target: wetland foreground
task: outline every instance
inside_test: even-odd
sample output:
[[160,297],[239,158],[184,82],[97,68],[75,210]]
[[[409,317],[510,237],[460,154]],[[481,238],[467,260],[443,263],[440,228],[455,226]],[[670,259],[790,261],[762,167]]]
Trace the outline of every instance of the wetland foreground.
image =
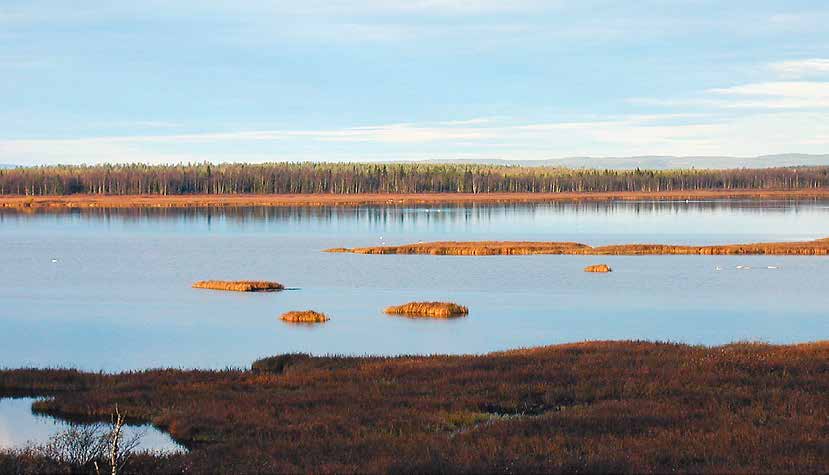
[[[131,471],[172,473],[373,472],[826,472],[829,468],[829,398],[829,342],[795,345],[736,344],[714,347],[638,342],[588,342],[472,356],[358,357],[315,357],[293,354],[259,360],[251,370],[154,370],[113,374],[58,370],[21,369],[0,371],[0,396],[52,397],[35,405],[38,412],[76,420],[108,420],[114,405],[136,422],[150,422],[190,449],[189,453],[135,458]],[[49,462],[20,453],[0,454],[0,472],[24,473]]]

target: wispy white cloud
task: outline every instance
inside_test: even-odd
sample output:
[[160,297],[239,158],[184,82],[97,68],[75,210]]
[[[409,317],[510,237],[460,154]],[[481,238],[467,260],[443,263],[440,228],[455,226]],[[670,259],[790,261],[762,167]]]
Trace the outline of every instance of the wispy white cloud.
[[479,117],[477,118],[467,119],[446,121],[438,122],[439,125],[451,126],[474,125],[486,124],[494,122],[500,118],[496,117]]
[[738,108],[798,109],[829,108],[829,82],[782,81],[745,84],[724,88],[711,89],[707,91],[716,95],[731,98],[721,104],[725,107]]
[[202,161],[327,160],[382,160],[448,158],[490,158],[497,157],[519,159],[552,158],[579,155],[607,156],[655,154],[676,155],[756,155],[797,151],[809,153],[823,152],[829,144],[829,125],[821,112],[791,111],[712,119],[704,116],[682,114],[613,116],[583,120],[530,123],[481,122],[473,120],[458,120],[451,124],[394,124],[319,130],[264,130],[187,134],[103,137],[51,140],[0,140],[0,162],[21,163],[74,163],[110,161],[171,162]]
[[[639,106],[651,106],[671,108],[715,109],[743,109],[747,110],[782,109],[791,109],[816,110],[829,109],[829,81],[794,81],[772,80],[769,81],[742,84],[726,87],[708,89],[686,97],[661,98],[657,97],[639,97],[626,99],[627,103]],[[789,63],[775,63],[771,67],[784,71],[805,73],[807,71],[816,71],[825,66],[829,72],[829,60],[825,64],[815,60],[808,62],[796,61]]]
[[821,58],[810,58],[812,59],[793,60],[777,62],[770,64],[769,68],[785,78],[799,78],[817,75],[829,75],[829,59]]

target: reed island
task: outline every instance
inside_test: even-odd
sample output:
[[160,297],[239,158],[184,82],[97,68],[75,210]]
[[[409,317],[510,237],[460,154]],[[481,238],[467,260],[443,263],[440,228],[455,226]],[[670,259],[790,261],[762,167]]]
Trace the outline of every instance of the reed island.
[[291,311],[283,313],[279,318],[283,321],[291,323],[323,323],[331,319],[326,314],[310,310],[305,310],[303,311]]
[[324,251],[336,253],[375,254],[419,254],[469,256],[504,255],[591,255],[595,256],[608,255],[789,255],[820,256],[829,255],[829,237],[815,241],[716,245],[712,246],[680,246],[660,244],[627,244],[600,246],[595,247],[575,242],[527,242],[505,241],[441,242],[418,243],[393,246],[378,246],[354,248],[332,248]]
[[281,283],[268,281],[226,281],[209,280],[205,281],[198,281],[192,285],[193,288],[225,291],[248,292],[271,292],[284,290],[285,288]]
[[385,309],[385,313],[391,315],[400,315],[412,317],[441,318],[449,318],[453,317],[466,316],[469,312],[468,308],[451,302],[409,302],[409,303],[397,306],[392,306]]

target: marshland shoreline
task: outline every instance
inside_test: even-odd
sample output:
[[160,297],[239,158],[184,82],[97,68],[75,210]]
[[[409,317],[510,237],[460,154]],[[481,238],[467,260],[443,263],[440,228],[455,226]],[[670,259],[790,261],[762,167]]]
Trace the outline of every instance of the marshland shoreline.
[[[829,433],[824,429],[829,412],[828,342],[790,345],[739,343],[713,347],[634,341],[594,341],[467,356],[320,357],[298,354],[281,355],[253,362],[251,369],[201,370],[159,369],[111,374],[59,369],[17,369],[0,371],[0,397],[26,396],[47,398],[35,404],[35,412],[78,421],[108,421],[115,405],[135,423],[149,423],[165,431],[191,451],[181,454],[136,457],[131,472],[245,473],[326,472],[336,473],[493,472],[755,472],[825,473],[829,468]],[[22,473],[67,468],[25,452],[0,451],[0,473]]]
[[829,187],[791,190],[704,190],[648,192],[577,192],[543,193],[399,193],[319,194],[198,194],[176,195],[109,195],[87,194],[57,195],[0,195],[0,207],[22,209],[77,208],[183,208],[206,207],[301,207],[334,206],[442,204],[490,204],[535,203],[570,201],[711,200],[720,199],[770,200],[806,200],[829,199]]

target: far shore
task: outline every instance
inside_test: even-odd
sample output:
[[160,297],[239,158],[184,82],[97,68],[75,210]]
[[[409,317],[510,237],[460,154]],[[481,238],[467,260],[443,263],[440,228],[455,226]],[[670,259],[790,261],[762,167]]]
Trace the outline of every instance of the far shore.
[[482,204],[533,203],[568,201],[686,200],[742,199],[808,200],[815,199],[829,199],[829,188],[792,190],[702,190],[651,192],[517,193],[428,193],[406,194],[377,193],[345,194],[267,194],[263,195],[247,194],[225,195],[202,194],[182,195],[96,195],[84,194],[31,196],[17,195],[0,195],[0,207],[11,208],[179,208],[202,207],[245,207],[332,206],[478,203]]

